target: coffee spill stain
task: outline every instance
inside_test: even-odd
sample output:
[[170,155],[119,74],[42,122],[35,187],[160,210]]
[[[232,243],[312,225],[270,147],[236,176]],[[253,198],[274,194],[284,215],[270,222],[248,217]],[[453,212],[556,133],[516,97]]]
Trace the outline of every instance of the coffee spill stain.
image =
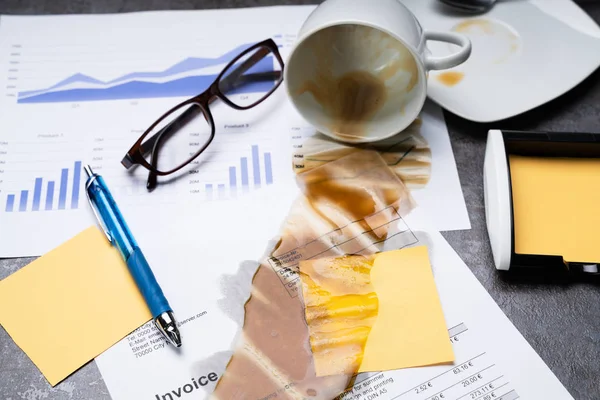
[[379,308],[378,299],[370,280],[370,273],[374,260],[373,256],[355,255],[304,261],[300,262],[300,275],[306,311],[306,319],[310,335],[310,340],[317,375],[321,376],[356,373],[361,364],[368,336],[375,322]]
[[[391,228],[395,226],[399,214],[404,216],[415,206],[407,189],[375,151],[353,154],[302,175],[298,179],[304,194],[293,206],[285,222],[280,240],[270,257],[262,261],[252,280],[251,295],[244,307],[245,311],[243,326],[235,352],[218,382],[211,398],[220,400],[241,399],[300,399],[308,397],[315,400],[329,400],[337,396],[354,383],[354,372],[322,377],[316,377],[315,361],[310,346],[310,337],[299,287],[298,262],[308,258],[338,257],[359,252],[367,256],[381,250]],[[332,237],[337,238],[338,244],[332,246]],[[347,198],[339,196],[339,189]],[[329,215],[325,221],[321,215]],[[363,218],[358,224],[356,218]]]
[[[305,81],[294,91],[299,95],[307,93],[312,95],[332,121],[327,128],[340,137],[350,139],[365,136],[369,121],[382,109],[388,100],[402,97],[398,112],[403,112],[409,94],[419,82],[418,66],[410,51],[400,42],[385,33],[366,26],[342,25],[328,28],[307,40],[304,45],[309,47],[316,60],[314,79]],[[333,63],[332,48],[343,56],[345,51],[352,53],[351,47],[347,49],[332,45],[340,34],[344,38],[353,37],[367,41],[372,52],[368,62],[373,63],[381,62],[380,58],[387,52],[391,54],[385,64],[370,68],[367,64],[362,68],[343,72],[333,71]],[[402,73],[406,79],[397,79]]]
[[500,64],[506,62],[513,54],[517,53],[517,52],[519,48],[519,41],[518,36],[511,32],[509,32],[508,39],[510,43],[509,49],[507,53],[502,56],[498,58],[493,62],[496,64]]
[[436,76],[436,79],[446,86],[451,87],[455,86],[456,85],[462,81],[464,77],[465,76],[463,72],[455,71],[447,71],[442,73],[441,73]]
[[337,135],[344,137],[356,137],[364,135],[364,122],[370,119],[381,109],[388,97],[388,92],[383,80],[366,71],[351,71],[337,78],[320,76],[317,81],[307,81],[297,90],[298,96],[307,93],[312,94],[315,99],[324,109],[326,113],[332,117],[333,121],[329,128]]
[[[498,40],[502,40],[507,48],[497,57],[490,62],[493,64],[501,64],[505,62],[514,54],[519,50],[519,39],[517,35],[504,25],[494,21],[482,18],[474,18],[460,22],[452,28],[453,31],[467,35],[473,40],[482,36],[494,37]],[[472,57],[477,57],[477,49],[479,44],[476,41],[473,45],[474,52]]]
[[427,141],[420,132],[422,125],[422,118],[417,118],[406,130],[388,139],[373,143],[365,144],[347,144],[336,141],[318,133],[307,138],[295,149],[293,159],[293,168],[296,174],[301,174],[319,167],[353,153],[365,151],[377,151],[387,164],[409,189],[419,189],[426,186],[431,177],[432,161],[431,149]]
[[491,35],[495,33],[494,24],[493,26],[492,22],[486,19],[470,19],[459,23],[452,29],[456,32],[463,33],[467,33],[474,29],[480,29],[483,33]]

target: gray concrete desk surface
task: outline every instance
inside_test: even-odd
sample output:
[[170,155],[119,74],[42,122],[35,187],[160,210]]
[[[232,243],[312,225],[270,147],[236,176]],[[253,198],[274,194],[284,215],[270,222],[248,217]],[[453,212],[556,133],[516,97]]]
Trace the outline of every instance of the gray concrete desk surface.
[[[472,123],[446,112],[446,118],[472,226],[472,230],[443,233],[445,237],[511,320],[569,391],[577,399],[600,399],[600,291],[598,285],[587,283],[558,284],[517,280],[498,273],[494,268],[485,223],[482,175],[486,133],[488,129],[495,128],[589,132],[600,131],[600,70],[569,93],[554,101],[526,114],[501,122],[487,125]],[[24,353],[20,351],[4,330],[0,328],[0,400],[74,399],[109,400],[110,395],[94,362],[90,363],[53,389]],[[319,1],[235,0],[77,0],[72,1],[0,0],[0,14],[90,13],[123,12],[156,9],[194,9],[291,4],[311,4]],[[33,259],[0,260],[0,279],[5,277]],[[587,1],[580,4],[596,21],[600,23],[600,0]]]

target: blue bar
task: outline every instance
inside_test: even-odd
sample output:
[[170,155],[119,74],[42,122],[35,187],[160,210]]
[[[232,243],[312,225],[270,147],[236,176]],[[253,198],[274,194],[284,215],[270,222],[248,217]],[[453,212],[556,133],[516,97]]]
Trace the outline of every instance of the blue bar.
[[36,177],[35,182],[32,211],[39,211],[41,193],[42,183],[42,178],[37,178]]
[[53,181],[48,181],[47,185],[47,189],[45,206],[45,210],[52,210],[53,203],[53,199],[55,182]]
[[213,185],[211,184],[206,184],[205,186],[205,190],[207,194],[207,197],[211,200],[212,200],[213,192]]
[[254,183],[256,187],[260,187],[261,182],[260,177],[260,166],[259,161],[258,146],[253,144],[252,149],[252,157],[253,169]]
[[273,183],[272,168],[271,159],[271,155],[268,151],[264,154],[265,172],[266,179],[266,184],[269,185]]
[[248,161],[246,157],[244,157],[240,159],[241,163],[241,182],[242,186],[246,191],[248,187],[248,165],[247,161]]
[[225,185],[223,184],[218,184],[218,190],[219,198],[221,198],[221,199],[225,197]]
[[77,209],[78,207],[78,203],[80,182],[81,176],[80,177],[81,169],[81,161],[76,161],[74,165],[73,186],[72,196],[71,201],[71,209]]
[[22,212],[26,211],[27,206],[28,194],[28,190],[22,190],[20,194],[20,198],[19,211]]
[[60,183],[59,196],[58,209],[65,209],[68,178],[68,169],[62,169],[61,174],[61,179]]
[[236,185],[236,168],[234,167],[229,167],[229,179],[230,187],[234,189],[235,189]]
[[7,212],[11,212],[13,211],[15,196],[14,194],[9,194],[7,197],[7,199],[5,211]]

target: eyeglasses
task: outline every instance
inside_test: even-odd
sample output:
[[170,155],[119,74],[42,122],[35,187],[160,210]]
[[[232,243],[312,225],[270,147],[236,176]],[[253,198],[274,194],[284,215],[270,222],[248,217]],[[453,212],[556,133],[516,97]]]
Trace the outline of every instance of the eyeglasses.
[[190,163],[202,153],[211,143],[215,134],[215,126],[209,105],[218,98],[234,109],[247,110],[259,104],[271,95],[279,86],[283,80],[284,63],[275,43],[271,38],[250,47],[234,58],[221,72],[205,91],[175,106],[163,115],[148,128],[129,150],[121,162],[124,167],[128,169],[135,165],[140,165],[149,170],[147,185],[149,192],[157,186],[157,177],[172,174]]

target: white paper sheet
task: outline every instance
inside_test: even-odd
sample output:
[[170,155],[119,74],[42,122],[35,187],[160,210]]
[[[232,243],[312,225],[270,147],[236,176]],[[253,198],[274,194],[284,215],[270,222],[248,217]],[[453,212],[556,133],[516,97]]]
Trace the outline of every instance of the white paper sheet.
[[[267,205],[272,216],[286,212],[280,201],[269,201],[266,197],[245,204],[243,210],[234,209],[217,225],[218,217],[206,218],[207,225],[214,227],[212,240],[190,238],[186,243],[178,243],[179,253],[168,256],[156,249],[149,249],[149,259],[156,264],[169,266],[169,271],[161,270],[157,279],[165,283],[165,291],[171,294],[170,300],[182,324],[181,330],[184,344],[178,351],[166,346],[152,325],[145,325],[96,359],[113,399],[156,399],[197,398],[213,391],[214,383],[208,377],[218,378],[223,373],[243,315],[243,305],[247,295],[236,290],[241,286],[249,289],[252,275],[257,264],[253,261],[262,255],[255,249],[267,249],[265,240],[274,235],[278,228],[277,218],[260,219],[260,209]],[[467,267],[440,234],[427,229],[415,229],[422,221],[409,217],[406,221],[418,240],[414,245],[428,244],[436,282],[456,357],[455,365],[418,368],[359,376],[353,390],[344,395],[344,399],[487,399],[570,399],[570,395],[503,313]],[[251,235],[240,231],[227,232],[244,214],[256,228]],[[194,387],[194,380],[207,384]],[[176,277],[186,275],[186,284]]]
[[[285,60],[302,22],[315,7],[297,6],[214,11],[154,12],[115,15],[27,17],[2,16],[0,26],[0,86],[0,251],[0,257],[41,255],[94,222],[86,202],[80,163],[89,163],[103,175],[130,224],[152,229],[148,213],[169,213],[184,208],[192,215],[199,208],[210,207],[224,199],[244,197],[247,192],[241,188],[242,158],[248,163],[249,191],[265,190],[268,173],[272,175],[272,187],[279,187],[288,175],[291,155],[290,134],[299,117],[289,104],[283,87],[264,103],[252,110],[236,111],[219,101],[210,105],[216,124],[216,138],[197,165],[184,169],[178,179],[167,178],[151,195],[145,189],[146,171],[139,167],[131,174],[120,165],[121,158],[147,127],[168,109],[191,96],[171,83],[181,78],[210,76],[219,72],[225,61],[243,45],[274,37]],[[430,186],[414,195],[430,212],[441,212],[437,202],[443,197],[448,199],[438,220],[440,230],[465,229],[470,226],[449,140],[439,109],[432,109],[431,130],[434,172]],[[255,184],[253,164],[255,153],[258,157],[260,188]],[[162,83],[171,89],[139,88],[140,83]],[[229,173],[230,167],[235,167],[237,188],[232,190]],[[267,171],[264,159],[266,152],[271,155],[271,170]],[[205,87],[197,87],[192,93],[201,92]],[[151,246],[160,243],[149,238]],[[212,198],[207,187],[212,184]]]

